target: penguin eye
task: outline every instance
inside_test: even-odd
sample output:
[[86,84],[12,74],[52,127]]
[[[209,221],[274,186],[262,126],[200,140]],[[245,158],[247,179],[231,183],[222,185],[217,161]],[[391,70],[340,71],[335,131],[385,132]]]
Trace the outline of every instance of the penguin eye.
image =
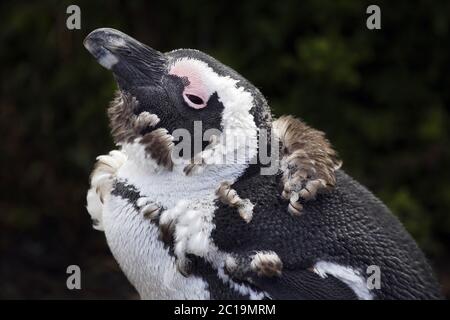
[[206,107],[206,103],[205,103],[204,99],[197,95],[190,93],[184,93],[183,96],[184,99],[187,104],[191,107],[195,109],[200,109]]
[[203,100],[198,96],[190,94],[186,94],[186,97],[193,103],[198,105],[203,104]]

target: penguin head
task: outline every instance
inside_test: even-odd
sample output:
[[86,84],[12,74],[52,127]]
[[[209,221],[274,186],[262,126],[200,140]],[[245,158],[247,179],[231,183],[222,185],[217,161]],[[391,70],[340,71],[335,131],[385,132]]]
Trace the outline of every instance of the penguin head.
[[[116,109],[110,117],[112,128],[118,127],[122,130],[133,134],[113,134],[118,145],[138,140],[155,129],[164,128],[170,134],[179,129],[185,129],[193,135],[196,122],[203,135],[210,129],[218,130],[238,139],[255,135],[260,128],[270,126],[271,114],[265,99],[258,89],[234,70],[201,51],[190,49],[179,49],[166,53],[162,53],[143,44],[122,32],[107,27],[91,32],[84,41],[84,45],[102,66],[112,71],[119,87],[119,99],[122,103],[121,107]],[[157,116],[152,126],[142,126],[136,131],[132,119],[136,119],[144,113]]]

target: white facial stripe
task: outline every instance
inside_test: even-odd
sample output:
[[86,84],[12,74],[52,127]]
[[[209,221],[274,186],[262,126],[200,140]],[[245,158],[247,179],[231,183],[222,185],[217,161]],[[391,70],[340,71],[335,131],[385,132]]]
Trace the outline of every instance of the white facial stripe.
[[211,77],[211,73],[216,73],[204,63],[200,61],[192,59],[184,58],[185,59],[178,60],[171,66],[169,70],[169,74],[175,75],[179,77],[185,77],[189,80],[189,84],[187,86],[185,90],[185,94],[191,94],[196,95],[200,97],[206,102],[214,92],[215,88],[212,86]]
[[[188,58],[182,58],[174,62],[170,68],[170,72],[179,76],[187,76],[190,81],[192,80],[197,91],[209,97],[215,92],[217,93],[219,100],[224,106],[221,123],[223,131],[215,150],[220,152],[209,152],[215,156],[215,159],[205,160],[211,164],[218,163],[223,163],[225,157],[226,163],[245,163],[252,159],[256,155],[257,149],[257,134],[258,130],[253,117],[250,112],[251,109],[254,105],[254,100],[251,93],[238,86],[238,80],[233,79],[228,76],[221,76],[204,62],[199,60]],[[194,75],[192,79],[188,77]],[[201,85],[201,90],[197,87]]]

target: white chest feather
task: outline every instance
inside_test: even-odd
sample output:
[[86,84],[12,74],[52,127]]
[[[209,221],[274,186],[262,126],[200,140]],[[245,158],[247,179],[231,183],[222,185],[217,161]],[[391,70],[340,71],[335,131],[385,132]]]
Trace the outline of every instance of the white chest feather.
[[147,219],[130,204],[125,200],[117,196],[111,196],[104,211],[104,229],[108,244],[114,256],[131,283],[135,286],[142,299],[209,299],[206,282],[196,277],[183,277],[177,270],[174,257],[169,254],[169,249],[158,239],[159,235],[158,227]]
[[[143,299],[209,299],[209,293],[206,282],[200,278],[194,276],[184,277],[177,269],[175,256],[169,254],[169,250],[160,239],[159,227],[147,218],[125,199],[115,195],[108,195],[103,212],[103,225],[109,246],[116,259],[131,282],[136,288]],[[193,176],[184,175],[181,168],[175,167],[173,171],[152,170],[148,167],[137,166],[133,161],[126,161],[115,174],[117,180],[133,186],[139,191],[140,195],[161,206],[165,209],[160,218],[160,222],[165,219],[177,219],[178,223],[175,235],[176,239],[175,254],[179,257],[187,252],[200,254],[210,250],[210,236],[213,226],[211,222],[215,209],[216,190],[222,180],[233,182],[244,171],[246,166],[215,166],[208,168],[199,175]]]

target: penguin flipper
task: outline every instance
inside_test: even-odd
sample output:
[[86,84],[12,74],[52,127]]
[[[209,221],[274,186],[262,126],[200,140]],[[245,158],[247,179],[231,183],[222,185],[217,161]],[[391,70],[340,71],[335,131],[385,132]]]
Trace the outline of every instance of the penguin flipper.
[[352,300],[357,299],[355,292],[346,284],[337,278],[329,274],[324,275],[314,271],[314,269],[295,269],[283,268],[283,263],[277,254],[272,251],[257,251],[255,254],[246,256],[230,256],[225,262],[225,268],[228,275],[238,282],[248,282],[258,290],[264,292],[272,299],[289,299],[312,300],[318,299],[322,300],[326,299],[337,300]]
[[283,273],[278,277],[265,277],[253,276],[251,279],[254,286],[268,294],[271,299],[291,300],[289,299],[308,300],[355,300],[357,297],[352,289],[336,278],[332,276],[328,276],[324,278],[313,272],[308,270],[283,270]]

